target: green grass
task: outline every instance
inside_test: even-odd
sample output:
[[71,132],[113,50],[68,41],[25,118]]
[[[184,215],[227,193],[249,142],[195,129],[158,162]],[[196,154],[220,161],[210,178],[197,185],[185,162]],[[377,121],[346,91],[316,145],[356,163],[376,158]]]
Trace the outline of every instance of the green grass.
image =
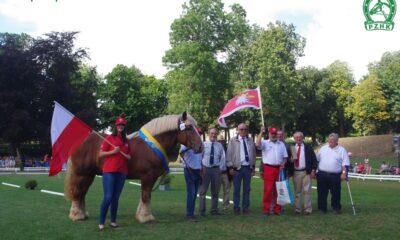
[[[154,191],[152,197],[152,210],[157,222],[150,224],[140,224],[133,218],[139,199],[140,191],[139,187],[126,182],[119,205],[118,223],[123,227],[117,230],[113,230],[107,227],[102,233],[97,230],[100,202],[102,198],[101,179],[96,178],[87,196],[87,206],[91,215],[88,220],[75,222],[69,220],[68,215],[70,204],[63,197],[42,193],[38,190],[30,190],[23,188],[16,188],[0,185],[0,226],[2,239],[283,239],[397,239],[399,234],[400,198],[400,182],[387,182],[352,180],[350,184],[356,206],[357,216],[353,216],[346,183],[342,185],[342,200],[343,212],[340,216],[329,213],[321,216],[316,210],[311,216],[296,216],[293,212],[293,206],[286,206],[284,216],[278,216],[262,217],[261,210],[262,180],[253,178],[251,194],[251,206],[252,214],[245,216],[236,216],[230,211],[221,216],[207,216],[196,223],[185,221],[185,186],[183,175],[176,175],[172,182],[172,190],[167,192]],[[59,192],[63,192],[63,175],[49,178],[45,175],[0,175],[0,182],[7,182],[23,186],[26,181],[33,179],[38,180],[38,188]],[[312,189],[313,208],[316,209],[316,190]],[[211,206],[208,200],[207,207]]]

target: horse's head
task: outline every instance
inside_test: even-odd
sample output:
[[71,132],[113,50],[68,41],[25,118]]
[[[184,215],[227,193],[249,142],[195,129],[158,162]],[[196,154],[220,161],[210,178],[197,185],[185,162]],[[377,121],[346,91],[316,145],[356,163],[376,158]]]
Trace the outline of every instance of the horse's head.
[[196,122],[190,117],[188,117],[186,112],[185,111],[179,119],[178,123],[179,127],[178,134],[177,138],[179,143],[182,144],[191,149],[196,153],[199,153],[203,151],[203,144],[200,136],[197,130],[196,129]]

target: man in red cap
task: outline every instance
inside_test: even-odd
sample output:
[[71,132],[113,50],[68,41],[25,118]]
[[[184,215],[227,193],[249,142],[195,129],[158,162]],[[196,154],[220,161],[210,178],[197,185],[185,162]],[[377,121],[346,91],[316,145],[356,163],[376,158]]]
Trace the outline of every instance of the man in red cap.
[[[269,128],[269,139],[267,140],[262,139],[262,137],[265,132],[265,128],[262,127],[256,141],[256,147],[262,151],[262,155],[263,169],[260,169],[260,177],[264,179],[263,213],[268,216],[272,200],[277,198],[277,194],[275,186],[275,182],[278,181],[279,171],[284,169],[288,156],[285,145],[280,141],[278,141],[276,128]],[[281,206],[276,203],[273,210],[276,215],[281,215]]]

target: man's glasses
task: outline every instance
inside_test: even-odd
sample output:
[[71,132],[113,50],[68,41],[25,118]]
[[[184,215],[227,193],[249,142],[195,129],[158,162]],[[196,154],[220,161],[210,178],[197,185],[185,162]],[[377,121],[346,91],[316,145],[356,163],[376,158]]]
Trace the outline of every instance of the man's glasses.
[[249,129],[245,128],[240,128],[239,131],[247,131]]

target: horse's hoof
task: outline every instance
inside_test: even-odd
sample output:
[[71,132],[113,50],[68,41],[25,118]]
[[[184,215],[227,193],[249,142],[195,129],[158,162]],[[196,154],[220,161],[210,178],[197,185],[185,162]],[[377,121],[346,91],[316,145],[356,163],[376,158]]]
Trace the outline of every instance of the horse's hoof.
[[137,219],[139,223],[145,224],[146,223],[150,223],[155,221],[155,219],[153,215],[147,215],[143,216],[143,215],[136,214],[136,219]]
[[84,220],[88,218],[89,217],[83,214],[70,213],[69,216],[69,218],[73,221],[75,221]]

